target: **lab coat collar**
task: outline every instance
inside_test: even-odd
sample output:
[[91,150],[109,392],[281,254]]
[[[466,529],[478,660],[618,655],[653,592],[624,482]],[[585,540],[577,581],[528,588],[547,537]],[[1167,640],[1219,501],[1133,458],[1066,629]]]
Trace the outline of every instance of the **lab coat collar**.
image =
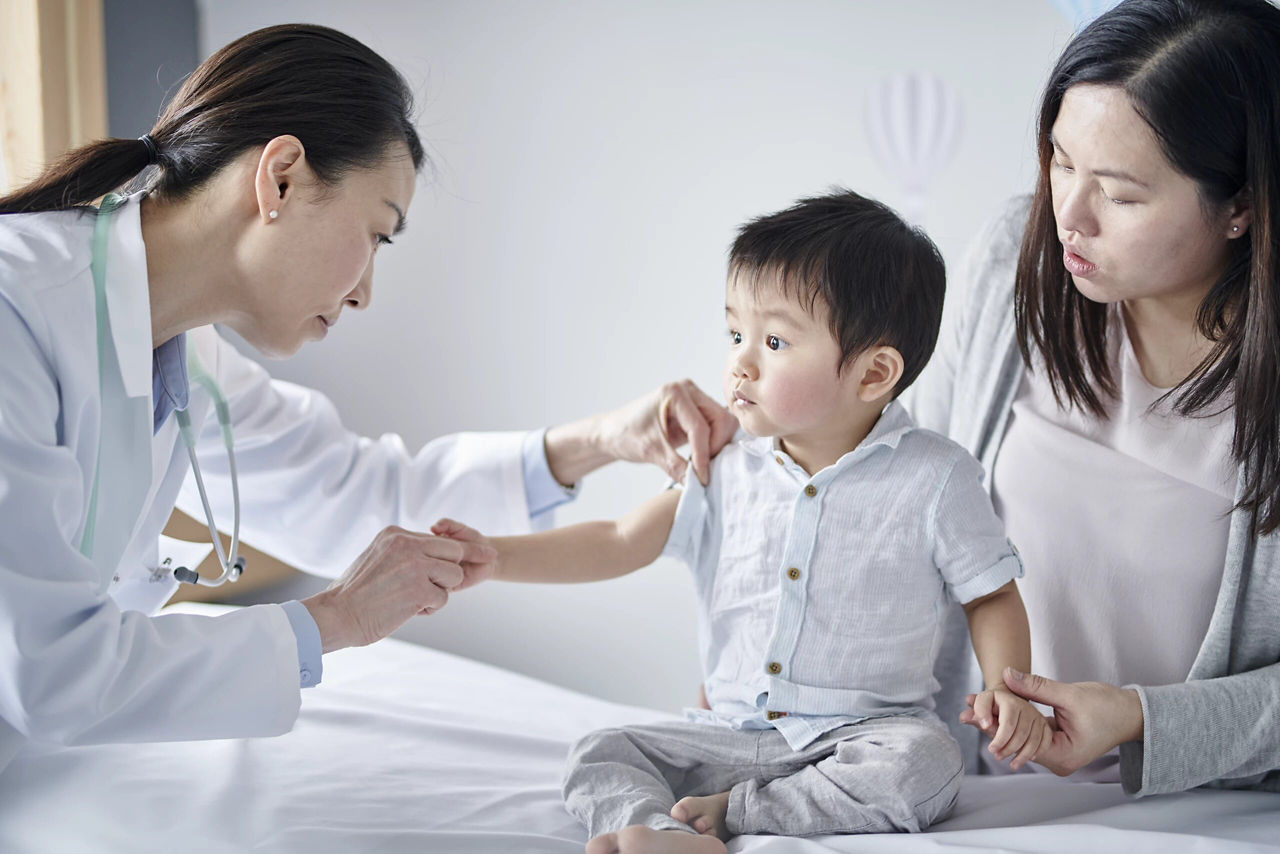
[[125,392],[129,397],[151,397],[153,381],[152,372],[153,355],[146,253],[141,231],[140,204],[142,192],[131,196],[113,212],[110,224],[106,268],[106,296],[112,339],[121,373]]

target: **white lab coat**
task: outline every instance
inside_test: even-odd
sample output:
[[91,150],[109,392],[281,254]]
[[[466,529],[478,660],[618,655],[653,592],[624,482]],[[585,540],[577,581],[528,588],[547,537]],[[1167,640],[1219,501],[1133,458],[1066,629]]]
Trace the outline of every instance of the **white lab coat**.
[[[94,216],[67,212],[0,216],[0,769],[28,744],[70,745],[277,735],[291,729],[300,704],[296,640],[278,605],[254,606],[223,616],[151,615],[170,597],[177,582],[150,580],[158,559],[156,541],[175,504],[199,520],[204,516],[193,484],[184,484],[190,465],[172,416],[153,438],[152,347],[145,258],[136,197],[113,215],[106,272],[107,304],[118,369],[110,371],[100,396],[91,257]],[[411,456],[397,436],[363,439],[343,427],[331,402],[315,391],[275,380],[206,327],[192,332],[188,340],[229,401],[235,433],[245,541],[309,572],[337,576],[388,523],[423,531],[442,514],[465,520],[489,531],[523,532],[529,528],[519,433],[463,434],[441,438]],[[208,394],[192,385],[190,412],[201,439],[197,450],[217,522],[228,526],[232,518],[227,459]],[[102,445],[98,524],[92,561],[79,552],[102,423],[107,423]]]

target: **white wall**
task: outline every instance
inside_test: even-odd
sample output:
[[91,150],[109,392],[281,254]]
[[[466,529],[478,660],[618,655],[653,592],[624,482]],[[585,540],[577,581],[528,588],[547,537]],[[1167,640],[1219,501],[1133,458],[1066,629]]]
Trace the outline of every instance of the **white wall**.
[[[956,157],[936,180],[926,223],[953,266],[980,223],[1031,182],[1031,130],[1038,89],[1072,27],[1049,0],[802,2],[463,2],[205,0],[201,5],[203,54],[256,27],[294,20],[324,23],[355,35],[396,63],[420,92],[420,127],[439,173],[419,189],[406,234],[380,256],[372,311],[345,317],[324,343],[270,368],[275,375],[321,388],[336,400],[350,427],[368,433],[401,432],[412,448],[446,431],[536,427],[620,404],[668,379],[689,376],[716,393],[722,353],[722,274],[726,248],[738,223],[839,183],[901,205],[902,189],[872,159],[862,116],[868,89],[886,74],[929,70],[947,79],[963,99],[964,129]],[[672,709],[691,702],[699,682],[690,585],[681,566],[664,561],[627,579],[573,589],[492,584],[456,597],[442,613],[419,621],[408,632],[423,642],[616,700]],[[614,516],[663,486],[659,471],[616,466],[590,478],[561,521]]]

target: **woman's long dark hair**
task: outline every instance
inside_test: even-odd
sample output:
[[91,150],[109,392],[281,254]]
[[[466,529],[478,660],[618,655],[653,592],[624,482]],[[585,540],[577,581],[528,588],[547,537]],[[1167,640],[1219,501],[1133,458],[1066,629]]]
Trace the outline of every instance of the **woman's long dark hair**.
[[[265,28],[240,37],[211,56],[190,75],[149,133],[158,154],[157,168],[146,179],[147,188],[166,198],[179,198],[198,187],[243,152],[283,134],[295,135],[305,147],[307,161],[319,180],[331,185],[354,169],[376,167],[394,142],[406,143],[415,169],[421,168],[426,156],[412,120],[412,95],[403,77],[383,58],[358,41],[336,30],[314,25],[292,24]],[[141,139],[103,139],[68,152],[28,185],[0,198],[0,214],[70,209],[83,206],[134,181],[151,163],[151,148]]]
[[1101,417],[1117,389],[1107,362],[1107,306],[1090,301],[1075,288],[1065,268],[1052,207],[1048,170],[1053,153],[1050,134],[1066,90],[1079,83],[1119,86],[1151,128],[1173,167],[1197,182],[1205,211],[1216,213],[1235,198],[1249,200],[1253,222],[1244,237],[1231,241],[1233,253],[1223,274],[1199,304],[1197,328],[1213,345],[1210,354],[1169,394],[1181,416],[1207,416],[1234,406],[1233,457],[1244,466],[1245,484],[1237,508],[1251,512],[1255,533],[1269,534],[1280,526],[1280,277],[1280,10],[1265,0],[1127,0],[1094,21],[1069,43],[1051,74],[1042,99],[1038,129],[1039,176],[1018,263],[1015,293],[1018,344],[1028,365],[1033,347],[1042,358],[1057,399]]

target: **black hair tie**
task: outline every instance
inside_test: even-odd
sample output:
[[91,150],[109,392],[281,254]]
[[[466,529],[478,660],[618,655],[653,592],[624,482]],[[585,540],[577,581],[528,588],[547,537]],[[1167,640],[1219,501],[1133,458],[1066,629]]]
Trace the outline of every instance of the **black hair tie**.
[[148,165],[153,165],[158,163],[160,159],[158,147],[153,139],[148,135],[143,135],[138,139],[146,145],[148,156]]

